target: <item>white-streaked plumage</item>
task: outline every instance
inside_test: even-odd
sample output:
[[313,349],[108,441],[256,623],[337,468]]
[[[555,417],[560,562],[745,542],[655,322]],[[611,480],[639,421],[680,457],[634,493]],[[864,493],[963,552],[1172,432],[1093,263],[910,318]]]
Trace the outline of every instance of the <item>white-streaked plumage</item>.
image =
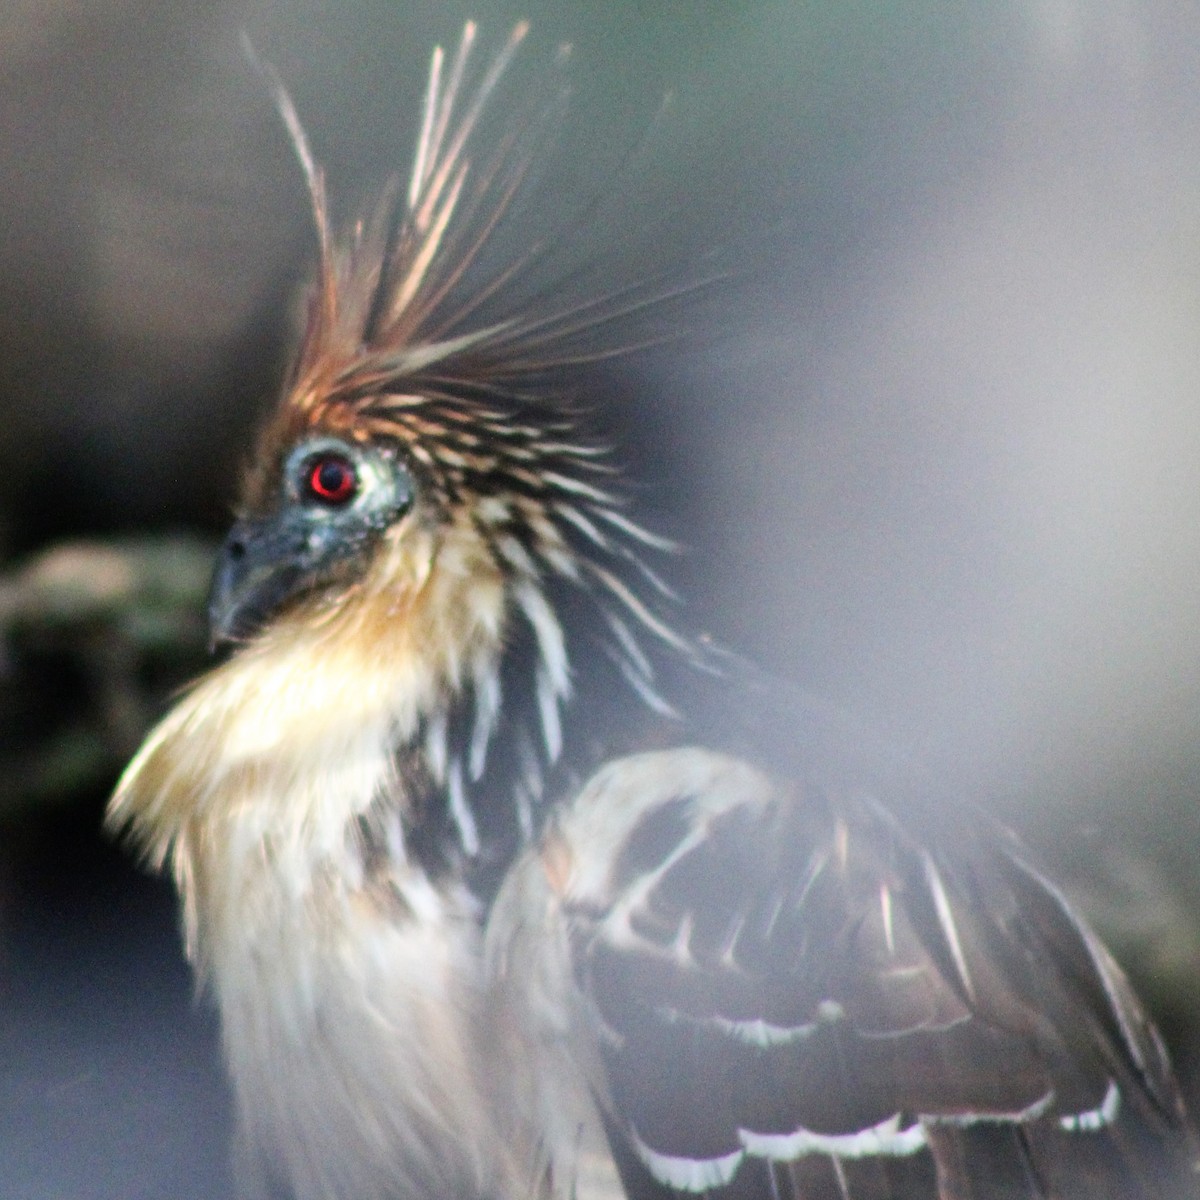
[[577,338],[646,302],[636,291],[555,311],[478,316],[528,264],[516,262],[464,298],[460,286],[516,192],[537,131],[516,129],[509,154],[481,164],[474,141],[485,106],[526,32],[523,24],[473,84],[471,24],[451,60],[435,52],[412,175],[397,210],[386,204],[342,245],[329,232],[323,179],[286,92],[276,89],[314,201],[321,265],[295,370],[262,442],[214,582],[214,628],[243,645],[176,703],[123,774],[109,812],[158,867],[169,861],[182,897],[188,952],[218,1005],[239,1118],[244,1186],[265,1196],[280,1186],[299,1200],[587,1200],[728,1194],[743,1200],[1175,1199],[1179,1181],[1194,1182],[1195,1147],[1159,1038],[1101,944],[1003,835],[953,809],[936,821],[920,796],[911,812],[857,786],[815,787],[795,763],[774,772],[708,748],[678,747],[611,759],[581,785],[560,767],[588,707],[628,710],[647,741],[682,740],[662,664],[698,665],[702,656],[660,611],[673,593],[642,556],[671,546],[625,514],[602,455],[531,380],[580,359]]

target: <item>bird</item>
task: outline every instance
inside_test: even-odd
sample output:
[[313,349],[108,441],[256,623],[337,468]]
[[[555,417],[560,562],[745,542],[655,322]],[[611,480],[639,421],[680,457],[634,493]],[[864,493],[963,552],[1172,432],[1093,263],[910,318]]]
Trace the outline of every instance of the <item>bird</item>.
[[[481,66],[472,22],[453,53],[434,51],[412,172],[342,237],[332,231],[323,175],[286,89],[270,76],[311,196],[319,259],[294,364],[259,438],[213,577],[209,621],[227,655],[175,702],[119,779],[106,819],[178,886],[187,956],[218,1010],[239,1129],[235,1153],[244,1194],[314,1200],[561,1200],[590,1196],[731,1200],[1172,1200],[1200,1195],[1198,1143],[1162,1041],[1117,963],[1011,833],[916,773],[882,766],[822,708],[766,687],[705,639],[679,630],[678,603],[660,570],[673,545],[632,518],[608,447],[584,432],[562,384],[595,335],[658,302],[641,286],[550,308],[507,300],[553,238],[490,273],[481,266],[529,171],[544,121],[480,146],[484,117],[529,29],[523,22]],[[730,728],[688,717],[689,698],[706,694]]]

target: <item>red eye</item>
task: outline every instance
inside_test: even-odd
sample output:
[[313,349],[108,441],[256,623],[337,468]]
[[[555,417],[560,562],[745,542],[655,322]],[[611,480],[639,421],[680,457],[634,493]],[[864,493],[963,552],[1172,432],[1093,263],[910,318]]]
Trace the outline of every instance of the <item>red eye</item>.
[[351,500],[358,490],[358,479],[354,465],[346,459],[338,456],[324,456],[312,462],[308,469],[307,482],[308,491],[312,498],[329,505],[341,505]]

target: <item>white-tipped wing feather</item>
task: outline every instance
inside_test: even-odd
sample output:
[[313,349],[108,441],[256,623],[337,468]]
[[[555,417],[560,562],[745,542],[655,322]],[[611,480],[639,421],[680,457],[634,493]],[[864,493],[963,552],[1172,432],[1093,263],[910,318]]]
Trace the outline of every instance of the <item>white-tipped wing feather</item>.
[[[677,750],[617,760],[599,772],[510,878],[488,931],[493,969],[510,995],[532,986],[561,995],[571,1026],[549,1034],[544,999],[524,1002],[532,1046],[580,1045],[579,1073],[596,1096],[627,1191],[636,1198],[689,1194],[815,1200],[1037,1197],[1126,1200],[1200,1195],[1180,1102],[1156,1035],[1104,949],[1053,889],[1026,865],[1003,832],[981,834],[955,845],[936,827],[909,833],[896,815],[871,798],[780,785],[743,763],[702,750]],[[504,968],[515,954],[526,966],[519,976]]]

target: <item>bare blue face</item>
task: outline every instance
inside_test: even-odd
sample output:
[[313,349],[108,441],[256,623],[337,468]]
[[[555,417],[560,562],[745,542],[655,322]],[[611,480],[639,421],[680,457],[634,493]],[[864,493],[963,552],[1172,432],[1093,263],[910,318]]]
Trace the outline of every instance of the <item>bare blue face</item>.
[[219,552],[210,589],[208,613],[213,644],[247,639],[292,598],[352,577],[383,531],[411,508],[415,494],[412,476],[393,449],[367,448],[337,438],[321,437],[304,441],[293,450],[284,463],[276,505],[261,516],[243,518],[233,525]]

